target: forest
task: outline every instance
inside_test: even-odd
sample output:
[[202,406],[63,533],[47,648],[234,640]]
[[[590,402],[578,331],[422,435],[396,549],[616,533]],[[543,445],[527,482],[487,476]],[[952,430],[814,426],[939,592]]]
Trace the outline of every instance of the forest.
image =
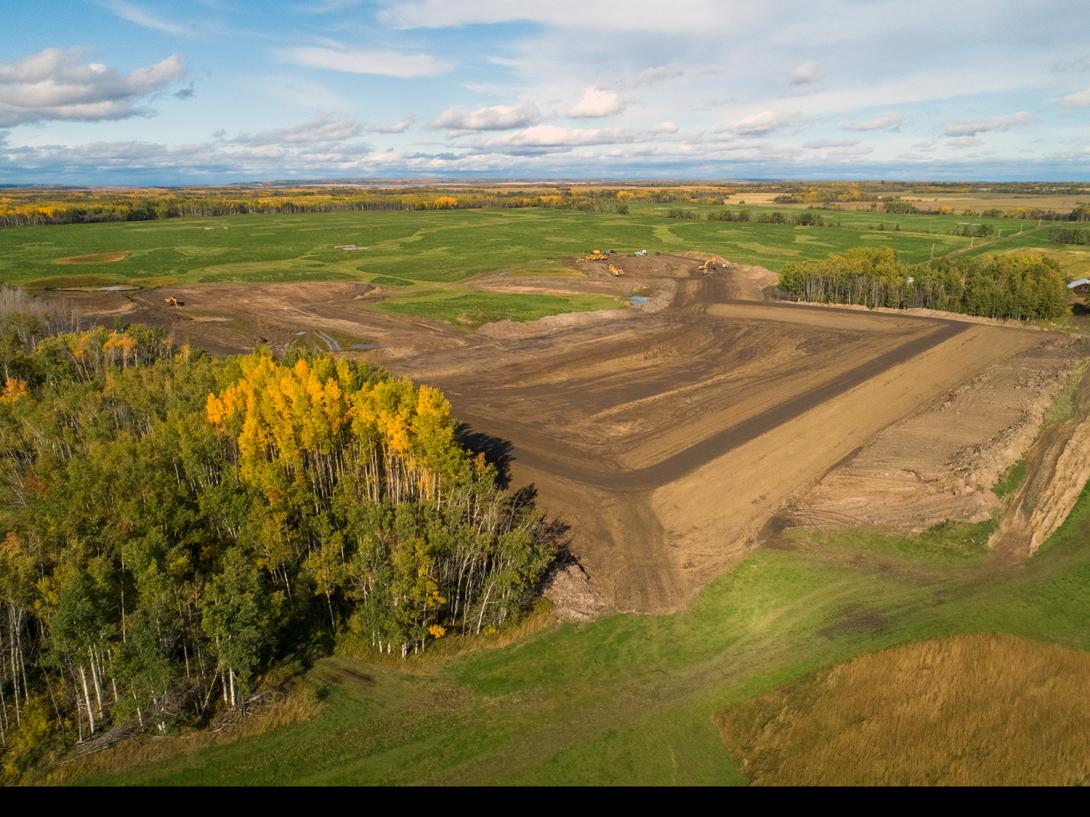
[[563,545],[563,529],[534,507],[532,492],[507,492],[494,465],[465,447],[443,393],[351,360],[299,352],[280,359],[267,351],[215,359],[145,327],[52,332],[49,316],[8,313],[0,326],[0,493],[0,758],[6,780],[17,779],[23,770],[114,727],[147,730],[206,723],[216,712],[244,708],[266,671],[282,660],[350,638],[376,652],[405,658],[435,640],[457,634],[492,634],[527,611]]
[[1059,317],[1066,307],[1066,281],[1056,261],[1038,255],[1024,254],[972,259],[946,258],[920,264],[899,263],[892,247],[858,248],[818,261],[797,262],[786,265],[781,273],[780,289],[787,297],[802,301],[899,308],[927,308],[995,318],[1023,320],[1048,319]]

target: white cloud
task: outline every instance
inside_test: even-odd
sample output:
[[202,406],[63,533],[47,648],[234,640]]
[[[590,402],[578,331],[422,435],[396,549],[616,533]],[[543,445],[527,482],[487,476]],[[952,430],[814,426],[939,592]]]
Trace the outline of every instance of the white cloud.
[[627,87],[652,87],[666,81],[684,76],[685,70],[679,66],[657,66],[642,70],[637,74],[624,80],[623,84]]
[[669,121],[665,121],[657,124],[653,129],[655,133],[670,134],[678,133],[679,127],[674,123]]
[[820,70],[818,64],[813,61],[808,61],[797,64],[793,69],[791,75],[791,83],[795,85],[801,85],[810,84],[818,80],[820,76]]
[[849,148],[858,146],[861,143],[857,140],[842,140],[821,139],[817,140],[812,140],[804,143],[802,148],[809,149]]
[[80,48],[66,49],[50,48],[12,63],[0,62],[0,127],[53,120],[86,121],[116,120],[153,113],[148,109],[137,106],[138,101],[185,77],[186,70],[179,56],[173,55],[154,65],[123,75],[99,63],[80,64],[88,49]]
[[411,78],[441,74],[449,70],[451,65],[425,53],[407,54],[390,51],[355,51],[313,46],[302,46],[283,49],[277,52],[276,56],[280,61],[304,66],[357,74],[372,74],[403,78]]
[[399,120],[393,123],[387,124],[371,124],[366,127],[367,132],[385,134],[399,134],[405,132],[414,123],[415,119],[413,114],[407,113]]
[[540,110],[532,103],[525,103],[518,106],[510,106],[500,105],[481,108],[468,113],[456,108],[448,108],[432,123],[433,127],[451,130],[506,130],[526,127],[538,123],[541,119]]
[[966,134],[964,135],[953,135],[945,137],[944,144],[955,149],[962,149],[982,146],[985,142],[973,134]]
[[871,131],[880,130],[899,131],[901,126],[906,123],[907,117],[903,114],[889,114],[845,125],[843,129],[855,131]]
[[252,135],[244,134],[230,141],[241,144],[258,145],[309,144],[345,141],[359,136],[363,130],[362,126],[354,120],[323,117],[293,127],[262,132]]
[[1031,123],[1034,119],[1029,113],[1022,111],[1010,115],[972,120],[961,120],[948,124],[945,130],[946,135],[952,137],[971,137],[983,132],[1005,131],[1014,127],[1023,126]]
[[745,17],[752,10],[713,0],[676,0],[670,3],[644,0],[637,2],[588,2],[584,0],[554,0],[544,3],[539,0],[473,0],[469,2],[455,2],[451,0],[412,0],[392,3],[379,14],[379,19],[396,28],[441,28],[477,24],[490,24],[525,21],[563,28],[659,32],[703,31],[719,23]]
[[797,113],[766,110],[743,118],[728,125],[717,128],[717,132],[731,134],[736,136],[751,137],[763,136],[798,124],[801,120],[801,116]]
[[1081,91],[1067,95],[1062,100],[1063,105],[1070,107],[1086,107],[1090,106],[1090,87]]
[[635,136],[629,132],[618,128],[598,129],[567,128],[548,124],[542,124],[494,137],[473,142],[471,146],[476,149],[500,152],[537,152],[563,150],[579,146],[610,144],[635,141]]
[[142,27],[170,34],[183,34],[187,32],[185,27],[162,19],[141,7],[123,0],[104,0],[103,6],[122,19]]
[[580,99],[568,111],[568,116],[574,118],[600,118],[615,114],[623,110],[624,104],[616,92],[595,85],[587,88]]

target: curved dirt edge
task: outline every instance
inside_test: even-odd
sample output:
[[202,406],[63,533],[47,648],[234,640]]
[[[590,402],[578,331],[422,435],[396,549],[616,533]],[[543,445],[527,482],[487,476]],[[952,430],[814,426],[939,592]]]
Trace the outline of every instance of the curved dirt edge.
[[989,547],[998,552],[1017,558],[1031,556],[1066,520],[1090,478],[1090,367],[1082,376],[1076,406],[1076,417],[1043,431],[1025,456],[1027,477],[1009,503],[998,528],[989,541]]

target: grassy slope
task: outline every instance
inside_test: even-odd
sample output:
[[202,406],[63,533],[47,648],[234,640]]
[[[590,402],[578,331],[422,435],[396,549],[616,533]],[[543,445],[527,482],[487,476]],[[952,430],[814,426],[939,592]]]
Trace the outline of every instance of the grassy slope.
[[848,658],[882,648],[959,633],[1004,632],[1081,649],[1090,649],[1090,491],[1085,491],[1068,521],[1031,561],[1022,566],[1004,566],[974,545],[975,532],[962,526],[946,531],[960,554],[954,560],[937,551],[935,539],[900,541],[874,552],[859,534],[797,539],[794,549],[760,550],[707,587],[687,611],[673,616],[616,615],[590,625],[557,627],[509,647],[450,658],[438,656],[404,665],[358,662],[341,657],[321,661],[308,677],[327,692],[328,706],[315,719],[259,736],[86,781],[100,783],[226,784],[439,783],[515,783],[738,784],[746,781],[718,736],[714,716],[726,707]]

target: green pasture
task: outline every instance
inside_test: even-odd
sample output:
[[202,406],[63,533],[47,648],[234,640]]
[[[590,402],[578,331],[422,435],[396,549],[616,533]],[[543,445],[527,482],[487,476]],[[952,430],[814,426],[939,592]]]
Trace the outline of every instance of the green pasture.
[[[0,281],[38,287],[78,285],[84,275],[90,284],[128,283],[153,285],[157,283],[258,282],[392,278],[410,281],[454,282],[494,270],[551,269],[563,267],[562,260],[596,248],[626,251],[645,249],[662,252],[700,250],[775,269],[792,260],[820,258],[856,246],[883,243],[894,247],[906,261],[918,261],[956,251],[1003,252],[1027,246],[1045,246],[1061,254],[1080,253],[1047,243],[1047,228],[1024,223],[1025,232],[1018,234],[1019,221],[982,219],[1005,231],[1003,239],[971,239],[949,234],[965,217],[879,214],[863,211],[818,211],[829,226],[813,227],[704,220],[707,212],[725,208],[690,207],[700,220],[670,219],[666,205],[633,206],[631,215],[540,209],[364,212],[184,218],[156,221],[44,226],[0,230]],[[120,261],[56,263],[65,259],[119,252],[129,253]],[[757,215],[778,210],[788,216],[801,212],[798,208],[734,207]],[[340,250],[338,245],[356,245],[366,249]]]
[[790,536],[783,549],[760,549],[704,589],[687,610],[674,615],[614,615],[589,625],[560,625],[508,647],[444,656],[440,650],[416,661],[359,661],[340,655],[319,662],[306,677],[325,699],[324,709],[310,720],[260,735],[83,781],[102,784],[745,784],[745,778],[720,741],[713,717],[725,707],[837,662],[886,647],[960,633],[1002,632],[1083,649],[1090,648],[1090,489],[1065,524],[1029,562],[1017,567],[992,558],[982,546],[988,526],[946,525],[916,537],[849,532]]

